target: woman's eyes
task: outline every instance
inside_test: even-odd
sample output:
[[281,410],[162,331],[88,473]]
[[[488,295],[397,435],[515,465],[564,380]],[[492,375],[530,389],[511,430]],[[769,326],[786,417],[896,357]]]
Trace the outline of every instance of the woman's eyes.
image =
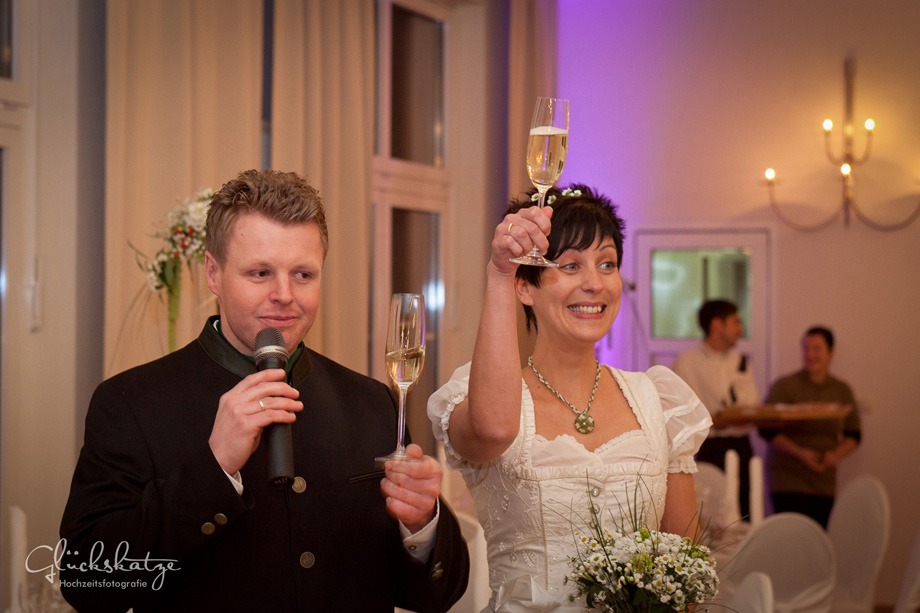
[[[614,270],[618,268],[616,261],[607,261],[598,265],[599,268],[603,270]],[[560,269],[565,270],[574,271],[580,268],[579,264],[573,262],[568,263],[561,263],[559,266]]]

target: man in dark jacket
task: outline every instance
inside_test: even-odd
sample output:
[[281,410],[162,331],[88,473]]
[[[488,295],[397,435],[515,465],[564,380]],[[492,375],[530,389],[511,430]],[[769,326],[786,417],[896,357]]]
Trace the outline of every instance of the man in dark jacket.
[[[385,385],[348,369],[303,346],[303,340],[314,321],[319,303],[321,274],[328,243],[323,207],[317,192],[294,173],[246,171],[214,196],[208,212],[206,270],[209,287],[219,300],[221,315],[209,319],[198,339],[174,353],[111,378],[98,386],[87,414],[85,439],[62,522],[61,586],[66,599],[80,611],[284,611],[391,611],[397,606],[417,611],[447,611],[466,589],[470,560],[455,517],[439,497],[442,468],[413,444],[409,452],[421,462],[389,462],[385,471],[375,468],[374,459],[392,450],[397,420],[393,396]],[[281,486],[269,483],[263,429],[272,424],[290,424],[295,478]],[[290,358],[285,369],[257,370],[252,357],[258,333],[268,327],[279,330]]]

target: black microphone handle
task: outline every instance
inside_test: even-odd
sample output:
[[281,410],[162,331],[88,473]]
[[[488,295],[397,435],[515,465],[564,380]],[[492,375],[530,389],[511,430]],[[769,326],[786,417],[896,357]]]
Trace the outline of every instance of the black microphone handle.
[[[292,433],[291,425],[287,423],[272,423],[265,427],[262,434],[267,457],[267,470],[269,481],[273,486],[282,486],[292,481],[294,475]],[[286,367],[289,356],[284,346],[283,334],[275,328],[265,328],[256,335],[254,358],[257,370],[276,369],[282,369]]]
[[[291,425],[287,423],[274,423],[267,426],[263,429],[264,444],[266,448],[268,476],[271,484],[277,486],[283,486],[290,482],[294,476],[293,454]],[[260,369],[284,368],[287,362],[274,354],[269,354],[260,361]]]
[[294,476],[292,436],[291,425],[287,423],[273,423],[263,429],[264,442],[266,449],[269,482],[276,486],[282,486],[290,482]]

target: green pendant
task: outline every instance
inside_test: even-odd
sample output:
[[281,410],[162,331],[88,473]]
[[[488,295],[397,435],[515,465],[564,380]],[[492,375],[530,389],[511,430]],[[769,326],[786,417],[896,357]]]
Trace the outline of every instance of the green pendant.
[[580,413],[575,421],[575,428],[579,433],[588,434],[593,431],[595,424],[594,418],[586,413]]

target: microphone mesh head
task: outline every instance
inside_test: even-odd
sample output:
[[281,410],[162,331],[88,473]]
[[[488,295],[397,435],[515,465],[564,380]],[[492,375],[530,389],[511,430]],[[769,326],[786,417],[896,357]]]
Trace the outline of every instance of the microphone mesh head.
[[272,359],[279,360],[283,363],[286,363],[289,356],[285,346],[283,334],[275,328],[269,327],[258,332],[256,337],[255,344],[254,359],[258,367],[267,360]]
[[258,332],[255,341],[255,349],[257,350],[261,348],[274,345],[284,347],[285,345],[283,334],[275,328],[269,327]]

